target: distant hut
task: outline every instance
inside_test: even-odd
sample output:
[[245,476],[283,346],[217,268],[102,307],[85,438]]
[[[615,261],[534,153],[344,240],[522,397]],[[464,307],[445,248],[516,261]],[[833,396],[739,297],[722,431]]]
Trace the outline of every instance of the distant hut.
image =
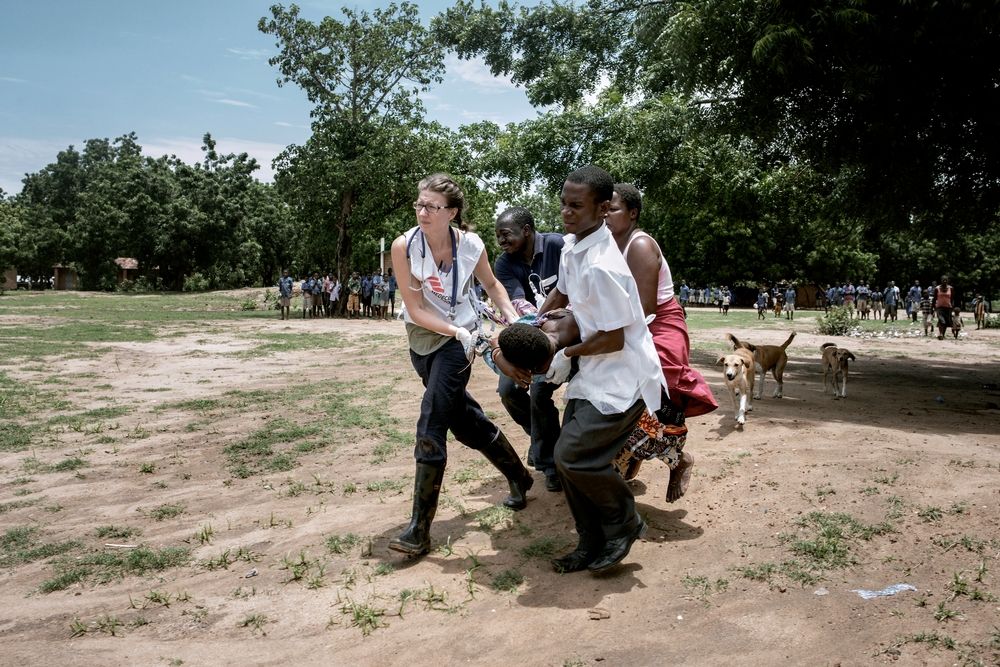
[[74,290],[79,289],[79,277],[75,268],[63,265],[55,265],[53,268],[54,274],[53,289],[58,290]]
[[138,278],[139,273],[138,260],[134,258],[121,257],[114,260],[117,267],[117,283],[120,284],[127,280],[134,281]]

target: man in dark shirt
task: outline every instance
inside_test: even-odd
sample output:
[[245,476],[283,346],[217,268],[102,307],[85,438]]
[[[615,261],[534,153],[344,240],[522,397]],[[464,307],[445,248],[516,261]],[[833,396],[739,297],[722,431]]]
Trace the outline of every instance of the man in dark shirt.
[[[536,232],[533,218],[527,208],[515,207],[506,210],[498,216],[495,228],[497,241],[503,252],[496,260],[494,270],[497,278],[504,287],[511,300],[523,299],[540,308],[548,292],[556,285],[563,242],[562,234]],[[498,392],[505,407],[514,420],[532,438],[527,463],[546,475],[546,489],[555,492],[562,491],[554,461],[554,445],[560,434],[559,413],[551,397],[558,385],[542,381],[532,382],[526,387],[511,378],[501,374],[498,386]]]

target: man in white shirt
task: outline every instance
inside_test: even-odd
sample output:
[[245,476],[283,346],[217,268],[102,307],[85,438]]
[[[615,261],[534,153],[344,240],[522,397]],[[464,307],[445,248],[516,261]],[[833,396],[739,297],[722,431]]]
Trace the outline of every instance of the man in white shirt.
[[563,223],[567,235],[561,258],[558,283],[546,300],[540,312],[571,305],[580,331],[581,343],[561,349],[553,359],[546,376],[553,382],[564,382],[569,375],[572,357],[578,357],[579,369],[567,387],[562,429],[555,447],[555,462],[580,540],[576,550],[552,562],[557,572],[604,571],[622,561],[647,527],[636,512],[633,492],[611,465],[644,410],[658,410],[662,391],[666,391],[662,370],[645,321],[634,279],[603,220],[609,209],[615,182],[605,170],[589,165],[571,173],[564,184],[561,197]]

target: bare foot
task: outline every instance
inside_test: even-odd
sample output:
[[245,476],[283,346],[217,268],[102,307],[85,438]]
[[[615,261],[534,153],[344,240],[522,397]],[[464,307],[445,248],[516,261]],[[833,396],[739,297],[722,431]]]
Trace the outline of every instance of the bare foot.
[[670,471],[670,477],[666,494],[666,501],[672,503],[683,497],[687,490],[690,481],[694,460],[692,455],[687,452],[682,452],[681,458],[676,468]]

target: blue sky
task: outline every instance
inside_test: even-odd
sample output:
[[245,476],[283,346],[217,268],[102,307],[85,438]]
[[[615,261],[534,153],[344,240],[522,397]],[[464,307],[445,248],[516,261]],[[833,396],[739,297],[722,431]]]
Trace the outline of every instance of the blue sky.
[[[248,152],[261,163],[260,180],[271,180],[271,159],[287,145],[308,139],[310,104],[297,86],[276,86],[277,70],[266,62],[276,51],[273,38],[257,31],[258,18],[269,14],[270,0],[12,0],[5,2],[0,27],[0,187],[9,194],[20,192],[22,175],[40,170],[70,144],[80,147],[87,138],[113,138],[135,130],[146,153],[153,155],[174,154],[188,162],[199,161],[202,134],[211,132],[222,152]],[[446,80],[423,98],[429,117],[452,127],[477,121],[516,122],[536,115],[522,91],[506,80],[493,77],[479,61],[460,61],[449,55]],[[298,1],[303,17],[316,21],[325,16],[341,17],[340,8],[346,4],[362,9],[384,6],[389,2],[350,3],[320,0]],[[425,20],[451,3],[435,1],[418,3]]]

